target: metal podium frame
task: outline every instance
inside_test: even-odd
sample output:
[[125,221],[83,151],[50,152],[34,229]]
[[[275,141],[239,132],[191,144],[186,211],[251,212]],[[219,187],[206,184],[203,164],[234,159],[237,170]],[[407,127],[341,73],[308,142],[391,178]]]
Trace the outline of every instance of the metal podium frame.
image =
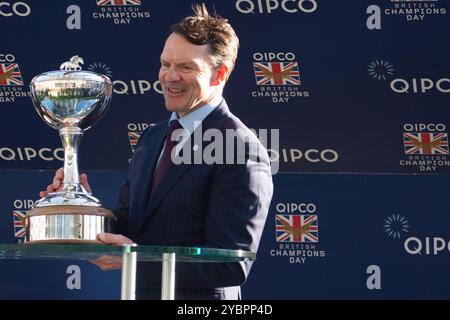
[[43,244],[39,243],[27,244],[4,244],[0,243],[0,259],[33,259],[56,260],[92,260],[104,255],[122,257],[121,300],[135,300],[136,274],[136,269],[137,261],[147,261],[162,262],[161,297],[162,300],[174,300],[175,288],[175,265],[176,261],[197,263],[204,262],[228,262],[251,261],[256,259],[256,253],[248,251],[195,247],[156,246],[138,245],[134,244],[130,245],[116,246],[97,244]]

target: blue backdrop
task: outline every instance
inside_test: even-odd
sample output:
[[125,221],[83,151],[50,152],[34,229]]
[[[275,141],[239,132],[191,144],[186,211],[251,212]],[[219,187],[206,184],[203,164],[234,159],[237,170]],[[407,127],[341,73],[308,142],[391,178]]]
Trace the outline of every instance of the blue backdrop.
[[[343,298],[385,299],[390,298],[450,298],[450,284],[445,272],[450,266],[450,227],[449,208],[450,166],[448,140],[450,79],[449,6],[448,1],[388,0],[333,1],[317,0],[210,0],[205,3],[231,22],[242,42],[237,64],[224,93],[231,110],[252,129],[279,129],[279,148],[269,144],[271,158],[281,169],[274,177],[275,193],[256,263],[244,290],[244,298],[272,299]],[[43,72],[57,69],[62,62],[77,54],[85,58],[83,68],[110,75],[115,85],[112,106],[102,121],[85,133],[80,150],[80,169],[88,172],[96,194],[107,206],[112,207],[138,137],[145,127],[168,118],[158,80],[159,58],[170,25],[190,13],[191,1],[119,0],[52,1],[48,0],[24,0],[20,1],[0,1],[0,24],[3,36],[0,52],[0,180],[1,189],[0,242],[21,242],[22,232],[20,224],[14,225],[14,215],[24,214],[62,163],[63,154],[57,132],[44,124],[35,111],[29,96],[31,78]],[[119,297],[120,272],[101,272],[86,262],[0,261],[0,298],[115,299]],[[75,264],[81,273],[81,287],[69,285]],[[300,238],[289,232],[287,225],[304,230]]]

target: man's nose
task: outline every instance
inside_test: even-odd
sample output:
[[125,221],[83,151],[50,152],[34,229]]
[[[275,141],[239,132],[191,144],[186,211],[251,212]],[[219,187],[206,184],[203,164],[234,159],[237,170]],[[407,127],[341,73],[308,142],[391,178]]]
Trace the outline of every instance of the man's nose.
[[175,81],[179,81],[181,78],[179,73],[176,69],[175,67],[170,67],[166,72],[165,76],[165,80],[169,82]]

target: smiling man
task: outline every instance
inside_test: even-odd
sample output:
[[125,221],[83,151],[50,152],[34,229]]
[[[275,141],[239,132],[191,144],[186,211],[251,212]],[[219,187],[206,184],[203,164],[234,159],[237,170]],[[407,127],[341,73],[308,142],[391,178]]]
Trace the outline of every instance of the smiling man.
[[[162,51],[159,77],[163,90],[166,108],[172,112],[170,119],[148,128],[142,135],[133,155],[127,179],[121,189],[115,214],[118,218],[116,234],[99,234],[98,239],[107,244],[137,243],[141,245],[194,246],[257,251],[267,215],[273,191],[270,162],[266,151],[257,138],[239,119],[230,112],[222,95],[223,89],[234,67],[238,49],[239,41],[231,25],[222,17],[210,15],[204,5],[196,5],[194,9],[195,15],[187,17],[173,26]],[[176,263],[176,299],[240,299],[240,286],[245,282],[251,267],[251,262],[233,263]],[[201,130],[214,129],[224,134],[228,130],[235,132],[233,139],[245,147],[245,162],[198,164],[189,163],[175,164],[172,158],[178,156],[171,151],[175,145],[173,134],[177,130],[185,133],[186,137],[194,136]],[[152,262],[138,262],[136,299],[159,299],[161,290],[161,264]],[[116,260],[100,259],[94,262],[104,270],[120,267]],[[53,183],[46,190],[51,192],[60,188],[63,172],[58,170]],[[235,144],[222,143],[223,153],[236,156]],[[187,146],[186,150],[196,150],[192,139],[185,139],[180,142]],[[84,174],[79,181],[90,191],[87,178]]]
[[161,56],[161,66],[159,74],[159,79],[161,83],[165,100],[166,108],[170,111],[175,112],[180,118],[193,111],[211,102],[222,93],[229,67],[223,63],[216,68],[213,68],[213,60],[210,53],[210,48],[208,44],[200,45],[195,45],[186,40],[183,35],[174,32],[168,37]]

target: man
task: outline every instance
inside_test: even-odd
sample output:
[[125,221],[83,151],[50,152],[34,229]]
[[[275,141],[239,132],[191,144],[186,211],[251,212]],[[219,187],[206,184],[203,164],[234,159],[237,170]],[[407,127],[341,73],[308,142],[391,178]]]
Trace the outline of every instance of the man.
[[[115,214],[118,218],[116,234],[99,234],[98,239],[104,243],[117,245],[135,242],[144,245],[199,246],[203,247],[257,251],[273,192],[273,188],[268,155],[254,134],[237,118],[230,112],[222,95],[224,86],[235,64],[239,42],[237,36],[227,20],[217,16],[210,16],[204,4],[193,7],[195,14],[173,25],[162,52],[159,79],[162,85],[166,108],[173,113],[170,120],[148,128],[142,135],[132,158],[128,177],[121,189]],[[251,262],[233,263],[176,263],[176,299],[240,299],[240,285],[245,282],[251,266]],[[160,295],[161,264],[150,262],[138,262],[136,298],[141,299],[158,299]],[[202,148],[192,136],[214,129],[224,135],[231,130],[234,134],[232,147],[224,142],[216,141],[227,158],[235,161],[198,162],[194,161],[210,144],[203,142]],[[60,189],[63,173],[61,169],[56,172],[54,182],[41,195]],[[173,126],[179,126],[184,138],[173,148]],[[104,260],[95,262],[104,270],[120,267],[117,262]],[[82,175],[79,181],[90,191],[86,175]],[[187,160],[180,164],[172,163],[182,155]],[[244,151],[238,149],[238,145],[245,146]],[[244,156],[244,161],[240,161],[239,156]]]

